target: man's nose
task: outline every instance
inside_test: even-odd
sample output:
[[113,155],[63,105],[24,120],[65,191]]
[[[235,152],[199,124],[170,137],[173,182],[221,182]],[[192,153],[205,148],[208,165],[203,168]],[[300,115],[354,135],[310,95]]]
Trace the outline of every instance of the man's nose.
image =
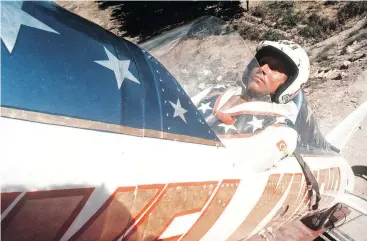
[[268,64],[262,64],[264,65],[260,66],[260,70],[263,72],[261,73],[265,75],[266,74],[267,74],[270,69]]

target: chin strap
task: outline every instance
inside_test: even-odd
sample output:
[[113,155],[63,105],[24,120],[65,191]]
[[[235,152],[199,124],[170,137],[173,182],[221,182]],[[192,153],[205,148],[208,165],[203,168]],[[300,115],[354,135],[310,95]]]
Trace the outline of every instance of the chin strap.
[[[312,207],[312,210],[317,210],[321,199],[320,191],[319,190],[319,186],[312,172],[307,164],[303,159],[301,155],[296,151],[293,153],[296,158],[298,161],[301,167],[305,177],[307,183],[307,187],[309,195],[310,203],[310,210]],[[316,198],[315,203],[316,204],[312,205],[312,200],[313,192],[317,193],[316,194]]]

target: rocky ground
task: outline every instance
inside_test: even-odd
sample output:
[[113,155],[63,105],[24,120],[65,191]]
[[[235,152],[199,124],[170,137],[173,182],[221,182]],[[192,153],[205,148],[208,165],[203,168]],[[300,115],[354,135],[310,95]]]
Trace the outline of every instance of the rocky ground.
[[[346,30],[347,34],[343,32],[330,38],[325,41],[316,44],[310,47],[309,51],[313,60],[310,84],[306,91],[315,115],[318,117],[320,126],[324,133],[328,133],[334,127],[361,104],[367,100],[367,31],[366,27],[367,19],[365,18],[355,24],[354,31]],[[361,166],[367,166],[367,119],[361,125],[343,153],[346,158],[352,167]],[[367,197],[367,182],[361,177],[356,177],[356,193]],[[363,177],[367,177],[367,172],[365,172]],[[322,55],[327,57],[315,57]]]
[[[258,41],[264,39],[291,39],[305,47],[310,56],[312,66],[310,80],[305,90],[314,112],[319,121],[322,131],[326,134],[356,108],[367,99],[367,6],[366,2],[357,3],[325,1],[307,2],[284,2],[280,3],[264,2],[250,2],[250,11],[243,12],[242,16],[229,21],[248,42],[250,46],[255,46]],[[82,2],[70,2],[56,1],[56,3],[70,10],[120,36],[126,34],[120,29],[116,20],[111,20],[112,9],[108,8],[101,10],[96,2],[92,1]],[[343,153],[352,166],[362,166],[367,167],[367,120],[361,125]],[[367,172],[361,173],[361,177],[357,177],[356,193],[367,197],[367,182],[362,177],[367,178]],[[137,38],[130,37],[129,40],[137,42]],[[245,7],[245,1],[241,4]]]

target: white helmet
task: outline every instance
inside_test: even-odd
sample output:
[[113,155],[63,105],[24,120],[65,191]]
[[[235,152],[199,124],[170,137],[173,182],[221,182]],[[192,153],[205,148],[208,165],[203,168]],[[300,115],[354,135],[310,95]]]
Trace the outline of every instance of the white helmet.
[[281,60],[286,65],[287,72],[288,77],[285,83],[278,87],[275,94],[272,95],[272,101],[279,103],[286,103],[293,99],[298,93],[307,81],[309,77],[310,67],[310,63],[309,58],[307,54],[303,48],[299,45],[293,42],[286,40],[282,40],[278,41],[263,41],[259,43],[256,49],[257,52],[255,56],[258,61],[263,56],[267,56],[271,55]]

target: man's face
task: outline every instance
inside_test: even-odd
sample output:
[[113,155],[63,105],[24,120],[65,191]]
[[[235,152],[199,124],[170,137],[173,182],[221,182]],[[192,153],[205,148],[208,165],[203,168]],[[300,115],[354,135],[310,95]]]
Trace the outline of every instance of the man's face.
[[285,73],[285,68],[284,64],[274,57],[270,56],[264,56],[259,61],[259,67],[256,67],[253,69],[249,78],[248,87],[251,92],[258,94],[265,94],[263,95],[275,93],[278,87],[286,81],[288,77]]

